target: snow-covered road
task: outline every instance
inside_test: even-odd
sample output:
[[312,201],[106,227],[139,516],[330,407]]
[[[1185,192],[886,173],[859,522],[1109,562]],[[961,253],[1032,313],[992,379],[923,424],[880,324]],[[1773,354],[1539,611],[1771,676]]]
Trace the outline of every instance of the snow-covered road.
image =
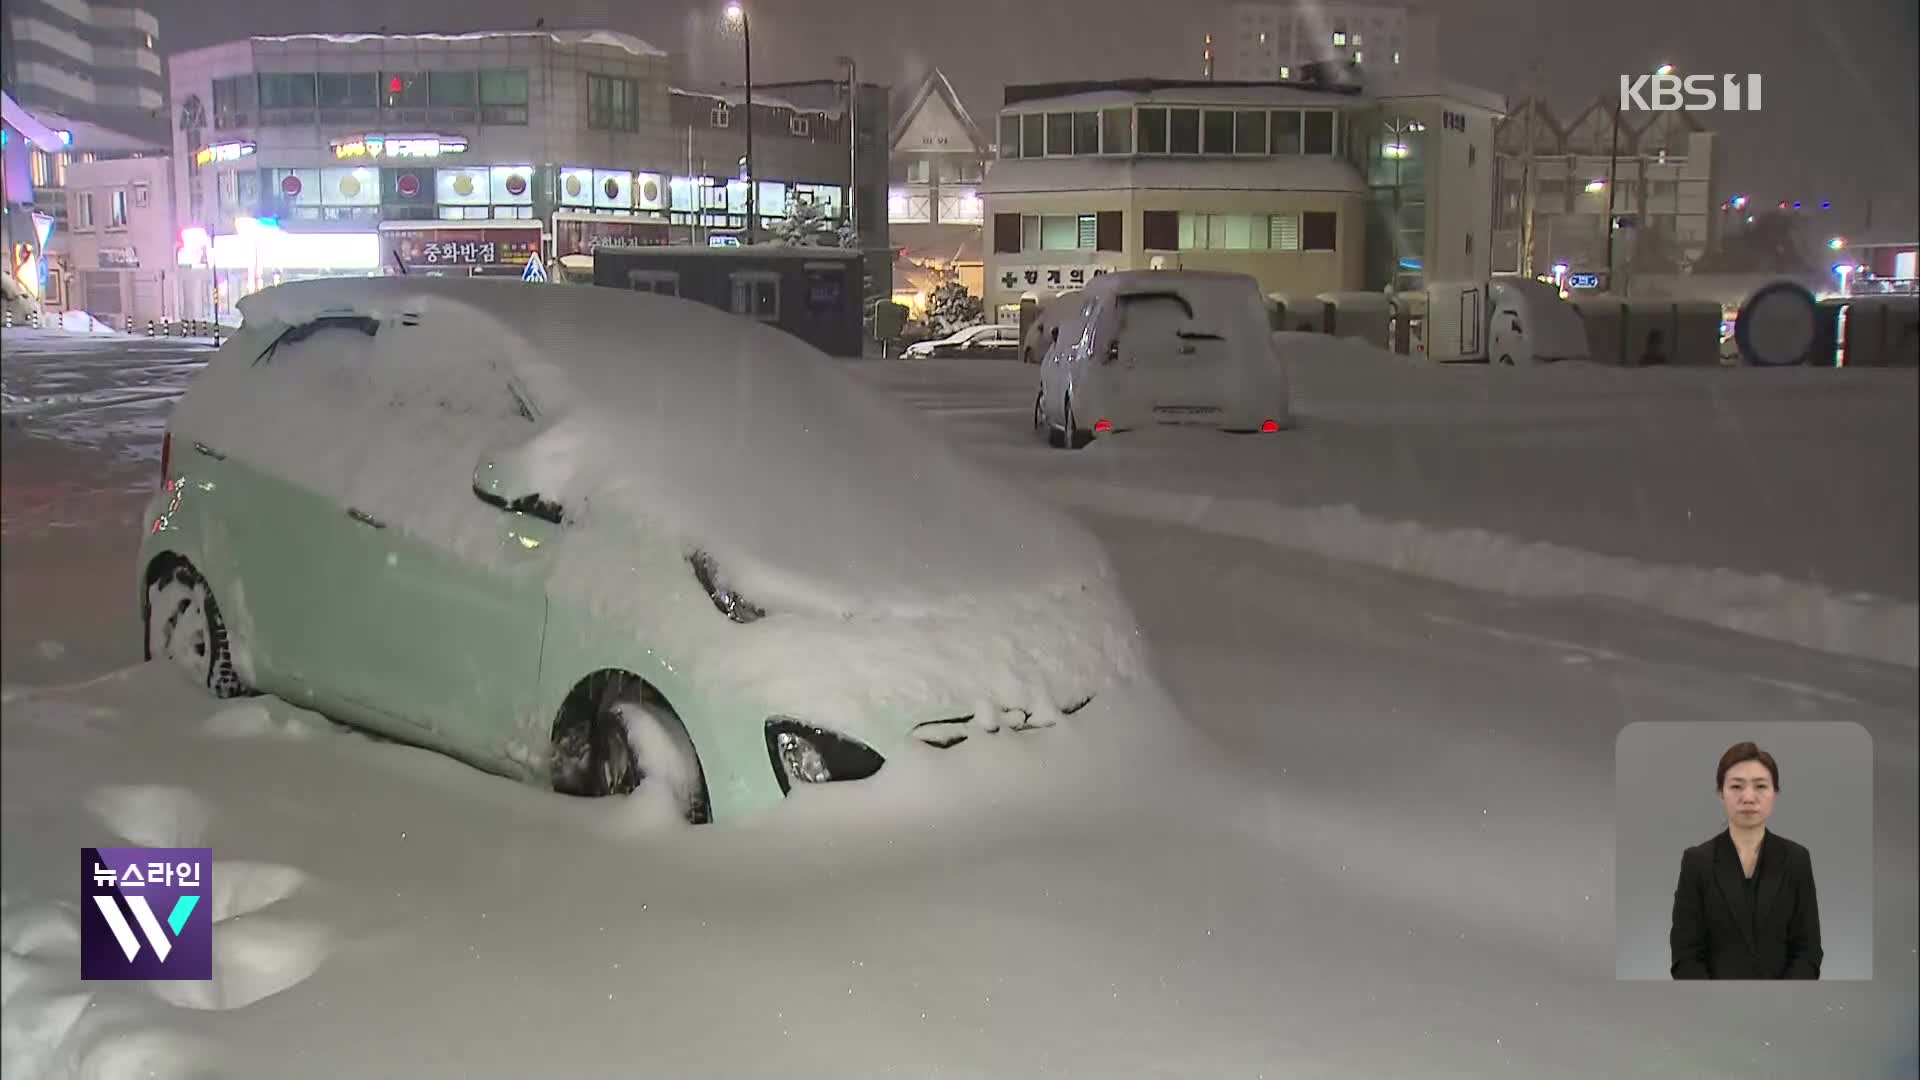
[[[134,536],[116,534],[150,475],[158,405],[121,400],[112,436],[72,428],[25,390],[5,429],[6,713],[0,736],[4,847],[5,1075],[34,1075],[427,1076],[628,1075],[717,1076],[1913,1076],[1916,1026],[1916,708],[1914,668],[1795,647],[1622,603],[1455,585],[1156,513],[1068,497],[1108,546],[1184,723],[1156,747],[1105,748],[1084,725],[1041,734],[997,776],[957,765],[949,788],[849,823],[838,805],[735,828],[631,835],[608,813],[482,775],[431,754],[365,739],[274,701],[217,708],[165,669],[120,670],[138,648],[127,581]],[[1628,721],[1854,720],[1875,736],[1875,983],[1712,987],[1614,982],[1611,769],[1615,735]],[[1533,511],[1549,534],[1474,515],[1434,491],[1443,480],[1486,502],[1440,433],[1401,462],[1400,502],[1374,502],[1382,485],[1350,477],[1309,404],[1303,431],[1222,451],[1185,439],[1121,442],[1078,457],[1048,453],[1024,434],[1028,368],[925,365],[863,369],[981,457],[1069,497],[1074,483],[1356,504],[1367,512],[1569,543],[1553,515]],[[214,846],[223,976],[210,988],[77,983],[73,958],[74,849],[113,837]],[[1887,537],[1845,536],[1863,547],[1912,537],[1912,484],[1885,507]],[[1874,547],[1859,583],[1900,599],[1894,555]],[[1655,534],[1622,529],[1610,555],[1645,558]],[[1820,467],[1802,462],[1772,495],[1791,504]],[[1909,376],[1907,419],[1883,417],[1883,437],[1913,441]],[[1336,476],[1295,481],[1293,454]],[[110,397],[111,381],[42,392]],[[1822,545],[1793,539],[1769,549],[1808,558]],[[1701,497],[1731,515],[1742,499],[1719,489]],[[26,388],[8,336],[6,388]],[[191,358],[157,359],[167,386]],[[1803,576],[1791,561],[1739,568]],[[92,675],[89,685],[23,690]]]

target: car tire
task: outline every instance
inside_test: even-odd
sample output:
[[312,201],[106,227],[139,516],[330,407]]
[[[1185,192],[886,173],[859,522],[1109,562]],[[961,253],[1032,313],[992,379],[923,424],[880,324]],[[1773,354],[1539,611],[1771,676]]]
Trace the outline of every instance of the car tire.
[[1083,448],[1092,441],[1092,434],[1076,427],[1071,395],[1067,394],[1063,403],[1062,441],[1056,445],[1075,450]]
[[674,811],[689,824],[704,824],[711,820],[710,804],[698,755],[676,712],[646,681],[625,672],[603,670],[585,679],[568,695],[554,724],[549,772],[555,792],[586,797],[647,795],[672,800]]
[[148,660],[166,660],[180,667],[218,699],[229,699],[247,695],[250,691],[236,671],[224,618],[208,583],[189,560],[170,555],[154,562],[140,600],[143,626],[143,656]]
[[1044,413],[1044,390],[1040,390],[1037,394],[1033,409],[1033,426],[1036,433],[1046,430],[1046,425]]

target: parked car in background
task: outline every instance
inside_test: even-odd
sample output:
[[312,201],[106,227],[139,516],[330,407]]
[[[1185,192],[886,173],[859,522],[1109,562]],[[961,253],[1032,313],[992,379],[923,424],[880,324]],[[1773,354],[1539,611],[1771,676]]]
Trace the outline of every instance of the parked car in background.
[[965,328],[940,338],[918,342],[907,347],[902,354],[902,359],[926,359],[965,356],[1008,355],[1019,345],[1019,330],[1017,326],[989,324],[982,324]]
[[1289,388],[1270,328],[1268,306],[1254,279],[1242,274],[1182,271],[1135,271],[1101,275],[1087,286],[1079,316],[1060,327],[1059,343],[1042,363],[1040,384],[1034,405],[1034,424],[1056,446],[1078,448],[1097,435],[1156,425],[1194,425],[1234,432],[1276,432],[1290,426]]

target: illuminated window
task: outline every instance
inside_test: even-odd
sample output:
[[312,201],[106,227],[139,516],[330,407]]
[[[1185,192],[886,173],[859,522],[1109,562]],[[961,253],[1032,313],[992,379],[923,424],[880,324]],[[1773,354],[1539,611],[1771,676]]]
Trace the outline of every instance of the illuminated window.
[[1343,31],[1334,31],[1332,34],[1332,44],[1336,47],[1344,47],[1347,43],[1347,34]]

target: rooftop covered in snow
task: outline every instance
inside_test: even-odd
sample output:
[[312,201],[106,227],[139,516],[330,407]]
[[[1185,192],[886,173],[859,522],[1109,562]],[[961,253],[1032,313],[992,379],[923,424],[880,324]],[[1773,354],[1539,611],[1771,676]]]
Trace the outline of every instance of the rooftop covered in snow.
[[452,33],[387,34],[383,33],[311,33],[284,35],[255,35],[251,40],[290,43],[358,44],[368,42],[432,41],[437,42],[473,42],[493,39],[543,37],[560,46],[600,45],[621,49],[635,56],[666,57],[667,52],[631,34],[603,29],[581,30],[543,30],[507,30]]

